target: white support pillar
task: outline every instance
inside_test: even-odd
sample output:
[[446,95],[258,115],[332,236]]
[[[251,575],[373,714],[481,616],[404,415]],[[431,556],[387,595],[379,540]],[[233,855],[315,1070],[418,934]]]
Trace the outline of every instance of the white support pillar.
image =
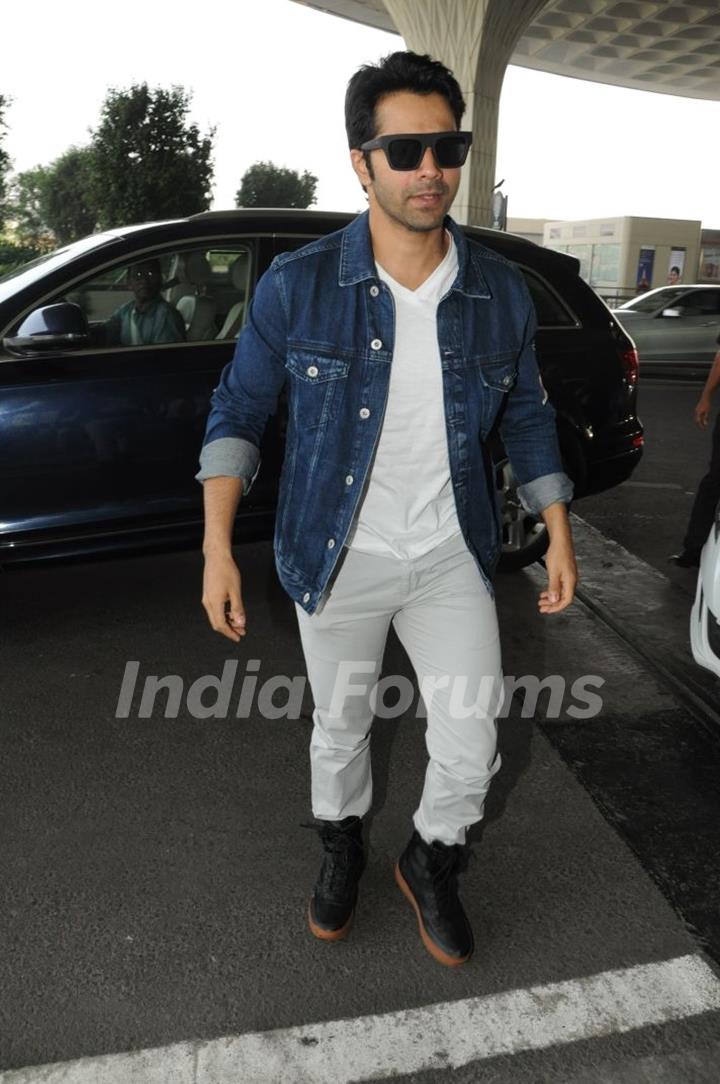
[[441,61],[455,73],[468,105],[462,126],[473,130],[473,143],[452,212],[457,221],[487,226],[491,220],[491,199],[494,185],[500,92],[506,68],[517,42],[534,16],[548,4],[547,0],[409,0],[382,0],[408,49],[420,53],[426,53]]

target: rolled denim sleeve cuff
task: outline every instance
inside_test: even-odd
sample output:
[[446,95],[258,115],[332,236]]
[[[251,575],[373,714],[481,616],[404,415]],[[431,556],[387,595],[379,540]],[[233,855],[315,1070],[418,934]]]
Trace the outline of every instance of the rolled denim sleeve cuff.
[[204,482],[207,478],[219,476],[240,477],[243,482],[243,496],[247,496],[254,483],[260,468],[260,454],[257,447],[245,439],[233,437],[222,437],[209,442],[200,450],[200,470],[194,477],[199,482]]
[[560,502],[569,503],[573,497],[574,488],[571,479],[563,472],[556,472],[541,476],[523,485],[517,486],[517,495],[524,509],[530,514],[539,515],[542,511],[553,503]]

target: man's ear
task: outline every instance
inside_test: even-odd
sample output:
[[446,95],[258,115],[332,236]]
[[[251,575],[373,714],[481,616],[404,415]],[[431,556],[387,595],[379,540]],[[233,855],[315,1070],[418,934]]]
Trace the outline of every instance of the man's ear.
[[350,152],[351,162],[354,170],[363,188],[366,189],[372,184],[372,178],[368,170],[364,152],[358,149],[352,149]]

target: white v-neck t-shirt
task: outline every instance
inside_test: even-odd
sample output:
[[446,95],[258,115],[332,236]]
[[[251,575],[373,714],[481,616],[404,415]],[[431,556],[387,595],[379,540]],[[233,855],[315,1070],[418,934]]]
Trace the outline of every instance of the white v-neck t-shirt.
[[410,290],[394,280],[378,263],[376,272],[392,293],[395,309],[395,341],[385,416],[366,490],[345,545],[359,551],[405,559],[419,558],[460,532],[451,480],[446,430],[441,362],[437,333],[437,306],[455,281],[459,264],[453,237],[448,233],[449,249],[441,263],[416,290]]

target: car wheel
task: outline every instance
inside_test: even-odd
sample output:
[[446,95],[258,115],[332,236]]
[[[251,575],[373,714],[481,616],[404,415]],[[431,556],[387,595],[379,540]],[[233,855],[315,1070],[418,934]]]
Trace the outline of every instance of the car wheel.
[[547,529],[542,519],[528,513],[523,507],[517,494],[517,484],[511,464],[506,457],[495,463],[495,481],[499,499],[502,548],[498,566],[499,572],[511,572],[532,564],[545,554],[549,541]]

